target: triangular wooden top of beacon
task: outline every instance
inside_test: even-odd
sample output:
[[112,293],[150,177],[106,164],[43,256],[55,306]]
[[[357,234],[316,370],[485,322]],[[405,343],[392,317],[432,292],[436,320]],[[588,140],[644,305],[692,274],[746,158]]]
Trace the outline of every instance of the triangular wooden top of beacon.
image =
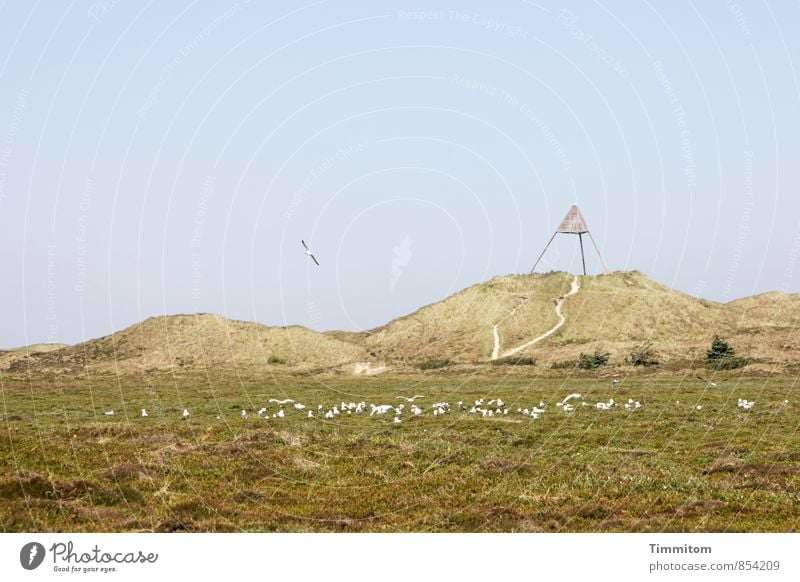
[[581,234],[589,232],[588,227],[577,205],[572,205],[567,214],[561,223],[557,230],[558,233]]
[[579,242],[581,251],[581,257],[583,269],[583,274],[586,275],[585,259],[582,238],[582,234],[587,234],[594,246],[603,265],[605,272],[609,272],[607,266],[599,250],[577,205],[572,205],[568,212],[557,229],[553,234],[531,270],[532,273],[557,234],[577,234],[579,238]]

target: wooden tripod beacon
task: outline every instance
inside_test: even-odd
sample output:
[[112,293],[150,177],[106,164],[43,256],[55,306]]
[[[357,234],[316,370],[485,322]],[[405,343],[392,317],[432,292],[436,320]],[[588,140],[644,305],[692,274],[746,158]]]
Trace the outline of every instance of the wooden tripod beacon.
[[577,205],[572,205],[570,209],[558,228],[553,234],[531,270],[533,272],[557,234],[576,234],[579,238],[583,270],[583,274],[586,275],[586,270],[582,235],[587,233],[604,267],[604,272],[608,273],[608,268],[597,246]]

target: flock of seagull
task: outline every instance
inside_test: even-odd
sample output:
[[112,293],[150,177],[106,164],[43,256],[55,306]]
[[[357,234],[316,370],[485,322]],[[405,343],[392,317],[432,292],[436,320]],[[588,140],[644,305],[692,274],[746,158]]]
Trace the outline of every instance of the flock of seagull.
[[[342,402],[329,408],[319,404],[315,412],[309,409],[306,414],[307,419],[322,418],[330,420],[340,415],[365,414],[369,405],[369,417],[378,416],[393,415],[393,423],[400,424],[407,404],[369,404],[365,401],[357,402]],[[502,399],[492,399],[486,402],[481,398],[474,401],[474,405],[468,405],[461,401],[456,404],[460,412],[484,417],[507,416],[510,412]],[[579,400],[581,407],[592,407],[602,411],[610,410],[618,406],[613,398],[591,404],[585,401],[580,393],[572,393],[554,405],[566,413],[574,411]],[[279,406],[279,410],[270,414],[265,406],[257,411],[257,418],[268,419],[286,418],[284,407],[291,404],[293,409],[303,411],[307,406],[292,399],[277,400],[273,398],[268,401]],[[520,407],[516,408],[516,414],[536,419],[546,412],[545,402],[539,402],[538,406]],[[426,410],[415,404],[416,399],[424,398],[423,394],[409,397],[400,396],[396,398],[410,404],[409,412],[412,417],[424,415]],[[434,417],[451,413],[451,405],[447,402],[438,402],[431,405],[428,409]],[[756,402],[738,398],[737,407],[746,410],[751,410]],[[626,410],[637,410],[643,405],[638,401],[630,399],[623,405]],[[319,267],[319,262],[305,241],[301,240],[305,253]],[[250,415],[247,409],[241,409],[241,418],[246,421]],[[717,387],[716,383],[700,376],[696,376],[712,387]],[[182,419],[188,419],[190,415],[188,408],[183,408]],[[148,417],[147,409],[141,408],[141,417]],[[616,374],[611,382],[615,386],[620,382]],[[114,410],[105,411],[105,416],[114,416]],[[693,408],[698,411],[703,410],[703,405],[698,404]],[[786,399],[783,404],[789,404]],[[222,420],[220,415],[216,420]]]
[[[484,404],[484,399],[479,399],[469,408],[460,400],[457,405],[461,411],[488,417],[509,415],[509,411],[502,400],[494,399]],[[343,413],[350,414],[361,414],[366,411],[367,402],[351,403],[341,402],[341,406],[334,406],[327,410],[320,404],[317,409],[317,414],[327,419],[331,419]],[[393,423],[402,423],[401,417],[404,412],[405,405],[394,406],[387,404],[378,405],[370,404],[370,416],[381,416],[391,413],[395,414]],[[515,409],[518,414],[536,419],[546,411],[544,401],[537,406]],[[569,402],[575,399],[582,400],[581,394],[573,393],[554,405],[566,412],[574,411],[576,405]],[[420,394],[412,397],[396,397],[412,404],[409,412],[414,416],[421,416],[425,411],[413,403],[416,399],[423,398]],[[446,401],[431,405],[432,416],[439,416],[450,412],[450,405]],[[612,398],[607,401],[594,403],[597,410],[610,410],[618,405]],[[295,409],[302,410],[307,407],[290,399],[281,400],[271,399],[269,401],[281,405],[293,403]],[[756,402],[739,398],[737,406],[744,410],[751,410]],[[319,262],[305,241],[301,240],[305,253],[319,267]],[[630,399],[623,405],[626,410],[642,408],[640,402]],[[697,378],[705,382],[711,387],[718,387],[717,383],[697,375]],[[285,413],[282,407],[278,412],[272,413],[271,418],[284,418]],[[258,418],[270,418],[265,407],[258,411]],[[246,419],[250,416],[244,408],[241,412],[242,419]],[[614,375],[612,383],[615,387],[619,382],[618,375]],[[188,409],[184,409],[182,418],[188,418],[189,414]],[[308,419],[316,418],[310,409],[307,414]],[[694,408],[698,411],[703,410],[703,405],[698,404]],[[146,410],[142,409],[141,416],[148,417]],[[110,417],[114,414],[113,410],[104,413]],[[582,401],[581,406],[591,406],[588,402]]]
[[[459,410],[471,414],[479,414],[483,417],[507,416],[509,412],[502,399],[492,399],[485,403],[482,398],[477,400],[469,408],[461,400],[457,404]],[[363,402],[343,402],[328,409],[319,404],[316,416],[310,409],[307,413],[307,418],[312,419],[318,415],[327,419],[332,419],[341,414],[361,414],[366,411],[367,403]],[[405,404],[395,406],[388,404],[370,404],[369,416],[394,414],[393,422],[399,424],[405,408]],[[291,403],[295,409],[302,410],[307,406],[295,402],[291,399],[280,400],[270,399],[270,402],[276,403],[282,407],[270,415],[264,407],[257,412],[258,418],[285,418],[285,412],[282,406]],[[571,400],[581,400],[580,405],[584,407],[592,405],[584,401],[580,393],[572,393],[554,405],[565,412],[572,412],[576,406]],[[545,413],[545,402],[540,402],[538,406],[516,409],[517,414],[530,417],[535,420]],[[420,395],[410,397],[396,397],[411,404],[409,410],[412,416],[421,416],[425,410],[413,403],[417,399],[425,397]],[[434,403],[430,408],[433,416],[438,416],[450,413],[451,409],[448,402]],[[618,406],[612,397],[608,401],[595,402],[594,407],[598,410],[606,411]],[[737,406],[744,410],[751,410],[756,402],[739,398]],[[301,240],[305,253],[319,267],[319,262],[306,242]],[[630,399],[624,405],[625,410],[633,410],[641,408],[641,402]],[[718,387],[716,382],[697,376],[701,380],[711,387]],[[248,411],[244,409],[240,412],[243,420],[249,418]],[[615,387],[619,382],[618,375],[614,375],[612,383]],[[189,415],[188,409],[184,409],[182,418],[187,419]],[[698,404],[694,408],[698,411],[703,410],[703,405]],[[148,417],[146,410],[142,409],[141,416]],[[105,413],[110,416],[114,414],[113,410]]]
[[[463,414],[479,416],[483,418],[504,417],[511,415],[522,416],[537,420],[547,412],[547,404],[541,400],[537,405],[523,407],[509,408],[504,400],[497,398],[488,400],[480,398],[469,404],[459,400],[454,406],[445,401],[435,402],[429,406],[419,405],[415,401],[426,397],[419,395],[409,397],[397,395],[396,399],[404,402],[397,404],[377,404],[364,401],[356,402],[341,402],[328,406],[320,404],[315,409],[292,399],[269,399],[268,404],[275,405],[270,412],[265,405],[255,412],[256,417],[264,420],[285,418],[288,410],[300,413],[308,419],[323,419],[330,420],[340,416],[357,415],[364,415],[368,417],[391,417],[394,424],[401,424],[404,419],[429,415],[436,417],[451,414],[456,411]],[[620,406],[613,398],[593,403],[587,402],[581,393],[572,393],[555,403],[554,407],[566,413],[572,412],[579,407],[593,408],[600,411],[608,411]],[[642,408],[642,403],[631,398],[621,405],[625,410],[633,411]],[[752,410],[756,402],[738,398],[737,407],[743,410]],[[241,409],[241,420],[248,420],[252,414],[247,409]],[[189,408],[183,408],[182,419],[187,420],[190,416]],[[141,408],[141,417],[149,417],[147,409]],[[114,416],[114,410],[105,411],[105,416]],[[694,405],[695,410],[699,411],[703,409],[703,405]],[[222,415],[217,415],[216,420],[222,420]]]

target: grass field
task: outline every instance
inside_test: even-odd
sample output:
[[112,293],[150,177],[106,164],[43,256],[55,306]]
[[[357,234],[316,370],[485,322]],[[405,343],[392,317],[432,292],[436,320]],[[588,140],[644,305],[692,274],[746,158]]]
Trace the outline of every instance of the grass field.
[[[800,531],[800,400],[794,378],[732,378],[713,389],[696,379],[652,376],[625,379],[618,387],[595,377],[529,378],[494,375],[459,377],[431,372],[425,375],[363,378],[295,376],[260,378],[169,376],[15,379],[0,376],[0,531],[523,531]],[[263,420],[255,415],[272,398],[293,398],[312,409],[352,401],[399,404],[398,395],[424,394],[425,414],[394,424],[391,416],[341,415],[331,420],[306,418],[306,412],[286,407],[286,418]],[[493,419],[458,411],[434,418],[427,407],[439,401],[471,403],[478,398],[503,398],[512,413]],[[641,409],[579,407],[567,413],[554,405],[570,392],[580,392],[589,405],[612,398],[621,404],[631,398],[641,402]],[[536,420],[516,414],[516,408],[536,405],[544,400],[547,412]],[[738,397],[757,402],[751,411],[737,407]],[[143,406],[150,416],[139,417]]]

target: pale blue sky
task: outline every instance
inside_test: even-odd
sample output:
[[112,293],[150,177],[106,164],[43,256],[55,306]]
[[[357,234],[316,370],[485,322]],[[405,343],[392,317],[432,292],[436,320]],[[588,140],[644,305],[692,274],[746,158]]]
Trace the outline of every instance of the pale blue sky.
[[[310,4],[104,1],[5,2],[0,5],[0,245],[5,269],[0,294],[0,347],[58,341],[71,343],[110,333],[152,315],[203,311],[272,325],[299,324],[318,329],[369,329],[495,275],[528,271],[570,204],[578,202],[612,271],[636,269],[681,291],[720,301],[775,289],[796,293],[800,288],[800,89],[799,3],[795,2],[501,2],[314,2]],[[541,268],[578,271],[577,240],[561,236]],[[310,241],[322,265],[318,269],[302,253],[300,238]],[[590,251],[588,269],[597,273],[598,263]]]

